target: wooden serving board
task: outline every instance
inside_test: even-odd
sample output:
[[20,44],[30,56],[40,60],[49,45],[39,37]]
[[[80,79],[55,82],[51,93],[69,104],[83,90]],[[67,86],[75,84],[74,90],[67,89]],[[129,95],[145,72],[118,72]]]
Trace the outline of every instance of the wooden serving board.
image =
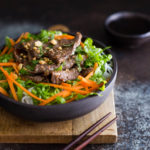
[[[36,122],[26,121],[22,119],[16,117],[7,112],[3,109],[0,106],[0,143],[66,143],[70,142],[73,138],[77,136],[86,129],[93,124],[98,120],[103,117],[106,113],[111,112],[113,113],[103,124],[98,127],[97,128],[97,129],[101,127],[115,116],[115,112],[114,95],[112,91],[111,93],[107,99],[100,107],[88,114],[79,118],[72,120],[60,122],[36,123],[38,122]],[[117,126],[115,122],[113,125],[106,130],[93,141],[93,143],[115,143],[117,140]],[[90,136],[93,132],[89,134]]]

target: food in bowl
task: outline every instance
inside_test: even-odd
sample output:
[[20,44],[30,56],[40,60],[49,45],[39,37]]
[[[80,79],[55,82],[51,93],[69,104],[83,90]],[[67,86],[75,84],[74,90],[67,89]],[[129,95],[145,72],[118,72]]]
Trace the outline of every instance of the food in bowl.
[[60,31],[53,31],[43,30],[39,34],[23,33],[16,41],[6,36],[6,45],[0,54],[0,92],[5,95],[10,97],[17,101],[24,103],[43,106],[46,105],[62,104],[67,103],[84,98],[90,95],[98,95],[97,91],[100,90],[101,91],[105,90],[105,85],[110,78],[113,71],[112,55],[105,53],[105,50],[110,48],[109,47],[103,48],[97,47],[93,44],[93,40],[90,38],[86,38],[83,42],[82,38],[82,34],[78,32],[74,36]]

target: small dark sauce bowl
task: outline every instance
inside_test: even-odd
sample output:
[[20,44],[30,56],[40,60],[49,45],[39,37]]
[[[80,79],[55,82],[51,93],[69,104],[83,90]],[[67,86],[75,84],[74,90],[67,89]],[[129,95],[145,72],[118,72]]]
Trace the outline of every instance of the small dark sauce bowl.
[[105,29],[109,39],[110,39],[112,43],[116,44],[119,46],[134,48],[139,46],[150,40],[150,17],[146,15],[140,13],[128,12],[119,12],[111,15],[107,18],[104,25],[105,25]]

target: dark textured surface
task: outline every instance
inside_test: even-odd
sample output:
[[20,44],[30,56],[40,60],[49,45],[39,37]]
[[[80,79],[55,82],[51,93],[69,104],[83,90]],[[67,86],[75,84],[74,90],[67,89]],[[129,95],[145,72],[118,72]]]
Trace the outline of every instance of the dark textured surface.
[[[150,1],[146,0],[123,0],[105,0],[97,1],[99,0],[91,1],[89,0],[81,3],[81,1],[55,0],[55,3],[50,1],[44,4],[43,1],[34,0],[30,1],[10,1],[9,4],[7,0],[2,2],[1,1],[0,10],[0,39],[2,44],[6,35],[12,36],[16,36],[20,33],[26,31],[36,32],[42,28],[46,28],[53,24],[60,23],[66,24],[68,26],[74,31],[80,31],[85,34],[97,39],[103,41],[108,45],[110,45],[105,36],[104,31],[103,25],[104,21],[108,15],[117,11],[124,10],[136,11],[143,12],[150,15]],[[119,117],[118,123],[118,133],[119,135],[117,144],[103,145],[90,145],[85,148],[87,150],[105,150],[103,149],[112,150],[150,150],[150,44],[146,44],[138,48],[132,50],[121,48],[117,48],[113,45],[113,51],[115,52],[118,59],[119,68],[119,72],[115,89],[116,111]],[[0,150],[47,150],[58,150],[64,147],[64,145],[36,144],[0,144]]]

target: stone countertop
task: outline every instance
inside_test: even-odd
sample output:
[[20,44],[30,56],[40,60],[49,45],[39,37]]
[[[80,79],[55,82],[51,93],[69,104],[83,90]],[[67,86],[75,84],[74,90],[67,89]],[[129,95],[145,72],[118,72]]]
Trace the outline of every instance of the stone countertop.
[[[132,1],[128,0],[124,1],[118,0],[115,1],[111,0],[93,1],[93,3],[89,0],[83,3],[76,1],[72,2],[68,0],[64,1],[63,0],[52,2],[46,1],[48,2],[43,3],[37,0],[27,1],[20,1],[16,0],[11,2],[5,1],[1,2],[0,11],[0,36],[1,46],[4,42],[4,37],[7,35],[15,37],[22,32],[28,31],[37,33],[40,29],[49,27],[51,25],[60,23],[65,24],[70,27],[71,31],[80,31],[84,34],[88,35],[98,40],[104,41],[103,42],[108,45],[111,45],[107,40],[105,34],[103,25],[104,21],[108,15],[117,11],[125,10],[134,11],[138,11],[150,14],[150,10],[149,8],[150,2],[146,0],[140,1],[141,0]],[[140,47],[135,49],[119,48],[112,46],[112,50],[113,50],[117,57],[119,69],[118,75],[115,87],[116,112],[119,117],[117,122],[118,128],[118,133],[119,135],[117,144],[97,145],[89,145],[84,149],[89,150],[105,150],[103,149],[112,150],[150,150],[150,44],[148,43]],[[64,145],[38,144],[0,144],[0,150],[28,150],[32,149],[41,150],[58,150],[64,147]]]

